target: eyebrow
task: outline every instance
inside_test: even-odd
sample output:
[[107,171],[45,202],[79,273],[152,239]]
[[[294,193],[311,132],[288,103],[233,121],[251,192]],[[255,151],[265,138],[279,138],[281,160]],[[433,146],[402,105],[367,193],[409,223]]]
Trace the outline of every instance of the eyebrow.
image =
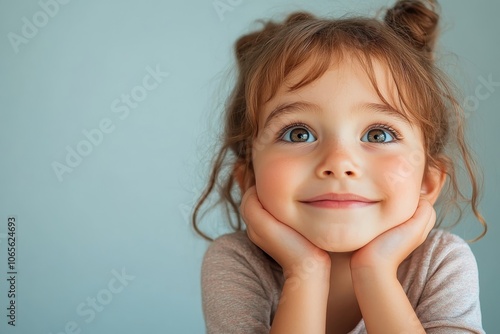
[[377,113],[385,114],[397,119],[405,123],[410,126],[412,125],[412,124],[409,118],[402,112],[396,109],[391,106],[386,104],[374,103],[367,103],[361,105],[361,109],[365,109],[376,112]]
[[306,102],[300,101],[290,103],[283,103],[274,108],[265,121],[264,128],[266,128],[271,121],[277,117],[295,112],[298,110],[303,111],[313,111],[318,112],[322,110],[317,104]]
[[[264,128],[266,128],[271,121],[277,117],[299,111],[308,111],[319,112],[322,110],[321,107],[316,104],[308,102],[300,101],[290,103],[285,103],[281,104],[274,108],[265,121]],[[372,111],[376,113],[384,114],[397,119],[411,126],[411,123],[409,119],[406,115],[390,106],[391,105],[376,103],[365,103],[357,107],[356,110],[367,110]]]

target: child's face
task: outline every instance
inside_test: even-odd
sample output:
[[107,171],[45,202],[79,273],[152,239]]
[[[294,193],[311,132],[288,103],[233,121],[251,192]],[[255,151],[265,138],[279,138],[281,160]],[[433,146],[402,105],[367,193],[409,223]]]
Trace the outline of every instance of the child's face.
[[[425,162],[422,135],[418,127],[412,126],[401,116],[384,105],[360,65],[354,62],[346,61],[332,68],[316,81],[290,93],[283,85],[272,100],[265,105],[259,116],[259,134],[253,145],[253,164],[258,195],[263,205],[275,218],[295,229],[318,247],[335,252],[353,251],[363,246],[385,231],[408,220],[416,210],[421,191]],[[383,95],[393,105],[397,97],[390,77],[381,65],[375,65],[378,86]],[[301,79],[303,73],[299,71],[291,76],[289,84]],[[314,200],[317,196],[338,194],[328,200]],[[362,200],[342,197],[344,193],[362,196]],[[289,108],[270,114],[279,106],[292,104]]]

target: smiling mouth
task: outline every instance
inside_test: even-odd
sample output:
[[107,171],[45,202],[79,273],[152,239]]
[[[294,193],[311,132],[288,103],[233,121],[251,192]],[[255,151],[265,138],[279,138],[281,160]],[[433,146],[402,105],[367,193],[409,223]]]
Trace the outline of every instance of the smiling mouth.
[[360,208],[369,206],[378,203],[378,201],[374,201],[355,194],[342,194],[330,193],[311,198],[306,200],[300,201],[302,203],[313,207],[322,208],[334,209],[355,208]]

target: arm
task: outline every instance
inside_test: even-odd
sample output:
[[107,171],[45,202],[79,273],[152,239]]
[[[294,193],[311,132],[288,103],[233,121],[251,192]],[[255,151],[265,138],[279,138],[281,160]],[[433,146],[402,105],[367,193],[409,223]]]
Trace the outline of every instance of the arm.
[[313,245],[306,239],[293,229],[278,221],[262,207],[254,187],[251,187],[245,194],[242,200],[241,212],[247,226],[247,232],[249,237],[254,243],[278,262],[283,270],[285,281],[277,310],[272,325],[270,333],[285,333],[289,334],[298,333],[324,334],[326,329],[326,317],[327,305],[330,282],[330,259],[327,253]]
[[[399,263],[403,255],[416,245],[421,244],[421,236],[427,236],[428,230],[434,223],[434,211],[428,212],[431,207],[425,203],[421,203],[412,219],[381,236],[354,255],[351,261],[352,277],[354,287],[363,315],[368,333],[435,333],[443,334],[472,333],[484,334],[481,322],[477,265],[469,246],[460,238],[447,232],[437,230],[430,235],[422,246],[415,250],[404,264],[404,275],[397,281],[394,263]],[[376,267],[370,263],[377,263]]]
[[397,270],[402,261],[421,244],[425,241],[428,234],[434,225],[436,216],[432,205],[427,201],[421,200],[414,216],[407,221],[382,234],[352,255],[351,262],[351,275],[354,288],[367,330],[369,334],[408,333],[426,333],[397,277]]
[[277,311],[273,321],[270,333],[274,334],[281,333],[325,333],[326,327],[326,310],[329,288],[329,269],[324,269],[317,272],[307,272],[311,275],[307,277],[294,276],[290,275],[285,281]]
[[367,269],[357,271],[353,278],[353,282],[356,294],[363,316],[368,333],[426,333],[420,321],[412,307],[401,285],[395,276]]

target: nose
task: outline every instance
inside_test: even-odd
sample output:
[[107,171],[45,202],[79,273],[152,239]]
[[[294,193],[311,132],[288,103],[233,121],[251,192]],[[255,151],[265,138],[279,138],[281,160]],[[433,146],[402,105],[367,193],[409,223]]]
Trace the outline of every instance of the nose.
[[321,178],[332,177],[340,179],[345,178],[359,178],[361,175],[361,169],[358,162],[359,158],[354,148],[342,143],[333,143],[325,146],[322,151],[319,164],[318,165],[316,171],[317,176]]

